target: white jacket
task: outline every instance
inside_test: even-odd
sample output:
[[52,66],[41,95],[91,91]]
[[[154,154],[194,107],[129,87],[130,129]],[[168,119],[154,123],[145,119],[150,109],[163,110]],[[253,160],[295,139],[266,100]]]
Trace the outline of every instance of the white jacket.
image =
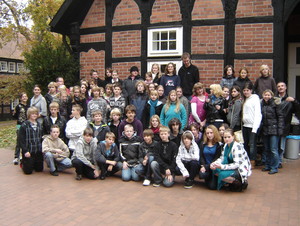
[[243,105],[243,114],[242,116],[243,126],[248,128],[252,128],[252,132],[255,134],[260,126],[260,124],[262,119],[261,108],[261,104],[258,95],[254,94],[247,98],[246,99]]
[[83,133],[87,126],[87,121],[85,117],[81,117],[77,119],[74,116],[72,119],[67,122],[65,131],[66,133],[66,137],[69,138],[69,142],[68,145],[70,149],[74,150],[78,141],[78,140]]

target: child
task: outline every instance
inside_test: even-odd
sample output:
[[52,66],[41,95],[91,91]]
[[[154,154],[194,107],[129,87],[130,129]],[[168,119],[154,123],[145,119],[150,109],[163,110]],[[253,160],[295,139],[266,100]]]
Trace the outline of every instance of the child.
[[159,100],[164,104],[165,104],[168,96],[165,96],[164,93],[164,87],[162,85],[158,85],[157,89],[159,96]]
[[44,135],[49,135],[50,133],[51,126],[55,124],[56,126],[57,124],[61,132],[59,134],[59,138],[63,139],[64,143],[66,140],[65,133],[66,123],[66,119],[62,116],[60,116],[59,111],[59,105],[57,102],[53,102],[49,105],[50,111],[50,116],[45,117],[44,120],[43,125],[43,129]]
[[145,72],[145,82],[147,86],[148,86],[148,85],[153,83],[152,73],[151,72],[147,72],[146,74]]
[[227,120],[228,124],[229,122],[230,128],[234,130],[234,132],[237,131],[241,130],[241,114],[242,106],[241,91],[239,87],[240,86],[233,86],[231,89],[231,97],[229,102],[228,103],[228,107]]
[[121,112],[119,108],[113,108],[110,113],[110,122],[109,120],[108,125],[110,129],[110,131],[114,133],[115,137],[115,142],[118,147],[119,142],[118,144],[118,131],[120,122]]
[[110,83],[106,85],[105,88],[104,98],[107,102],[108,104],[109,102],[110,97],[114,96],[113,95],[113,88],[114,88],[113,84]]
[[126,100],[124,96],[122,94],[122,87],[120,83],[115,83],[113,89],[113,96],[109,98],[109,104],[111,109],[115,108],[119,108],[121,112],[122,116],[124,114],[124,110],[126,105]]
[[155,84],[152,83],[148,85],[148,93],[150,93],[152,91],[156,90],[156,88]]
[[162,182],[165,187],[171,187],[174,183],[176,160],[178,149],[177,145],[173,142],[169,140],[170,133],[170,129],[168,127],[162,126],[160,129],[160,134],[161,142],[160,140],[156,146],[156,147],[154,155],[154,160],[151,164],[151,168],[153,173],[154,187],[159,187]]
[[199,148],[194,139],[194,137],[191,131],[185,131],[182,136],[181,139],[181,143],[179,147],[178,152],[176,159],[176,165],[177,163],[176,171],[179,171],[185,179],[185,183],[184,188],[192,188],[192,187],[194,183],[194,179],[198,173],[200,168],[199,159]]
[[93,131],[93,137],[97,138],[97,141],[98,143],[104,140],[107,132],[110,132],[110,130],[107,124],[103,123],[102,120],[102,112],[99,110],[97,110],[92,113],[93,119],[93,121],[88,124],[88,127],[92,129]]
[[149,186],[151,182],[151,173],[152,175],[151,168],[151,163],[154,159],[154,155],[155,149],[157,142],[153,140],[154,135],[152,130],[150,129],[145,129],[143,133],[144,139],[139,148],[139,165],[136,167],[135,172],[140,176],[144,176],[145,178],[143,184],[145,186]]
[[79,104],[82,108],[81,116],[86,116],[87,110],[87,104],[85,96],[85,94],[81,94],[81,90],[79,86],[74,86],[73,91],[73,95],[72,93],[70,100],[69,98],[68,107],[68,116],[72,115],[71,114],[72,106],[76,104]]
[[121,137],[124,130],[124,126],[128,124],[131,124],[136,132],[138,137],[139,136],[142,137],[143,135],[143,127],[141,121],[135,118],[136,112],[136,107],[133,105],[128,105],[127,107],[126,105],[125,111],[126,119],[122,120],[119,126],[118,132],[118,136]]
[[72,119],[67,122],[66,129],[66,134],[67,138],[69,138],[68,146],[70,150],[70,154],[72,155],[72,154],[75,149],[77,143],[84,130],[87,126],[87,121],[85,117],[81,116],[80,116],[82,109],[80,105],[74,105],[72,108]]
[[227,86],[230,89],[233,85],[233,84],[236,80],[235,76],[234,75],[234,69],[232,65],[227,65],[224,69],[224,74],[220,83],[221,87]]
[[114,84],[119,83],[122,87],[122,83],[123,81],[119,78],[118,73],[118,71],[117,70],[113,70],[112,74],[112,78],[111,83]]
[[30,174],[34,171],[39,172],[43,171],[43,165],[42,142],[42,129],[40,124],[37,120],[39,114],[39,110],[35,107],[30,107],[27,111],[27,116],[28,120],[24,122],[20,128],[19,134],[20,138],[20,146],[22,150],[22,169],[25,174]]
[[32,107],[36,107],[39,111],[38,117],[37,120],[40,124],[41,125],[42,125],[44,116],[47,116],[48,111],[47,108],[47,103],[45,99],[41,93],[41,86],[39,85],[35,85],[33,91],[34,95],[31,99],[30,102],[30,106]]
[[144,110],[142,116],[143,127],[146,128],[149,126],[149,122],[151,117],[156,114],[156,115],[160,115],[163,107],[163,103],[162,102],[158,100],[158,92],[155,90],[150,92],[150,98],[147,102],[144,108]]
[[122,164],[120,161],[119,150],[116,144],[114,143],[115,139],[115,135],[111,132],[107,132],[105,136],[105,140],[100,142],[97,147],[96,151],[94,153],[94,161],[100,169],[101,170],[100,179],[103,180],[108,176],[112,175],[122,169]]
[[135,87],[136,87],[136,91],[135,94],[132,95],[130,99],[131,99],[131,101],[130,103],[136,107],[136,118],[141,121],[143,112],[145,106],[148,99],[148,96],[146,92],[147,88],[146,84],[145,82],[141,80],[142,81],[137,81]]
[[168,126],[169,121],[173,118],[178,118],[182,124],[182,128],[185,128],[187,121],[187,116],[186,111],[184,107],[180,102],[179,98],[177,97],[176,92],[177,91],[174,90],[170,91],[166,104],[163,107],[160,116],[160,118],[162,125],[167,126]]
[[92,90],[93,96],[94,96],[92,100],[88,103],[87,108],[87,119],[90,123],[92,120],[92,112],[96,110],[100,110],[102,113],[103,118],[103,122],[106,123],[107,108],[107,104],[105,100],[104,99],[100,97],[100,88],[98,87],[94,87]]
[[260,77],[256,79],[255,83],[254,84],[254,90],[257,95],[261,98],[262,98],[262,94],[266,89],[270,89],[275,95],[277,92],[276,83],[274,78],[272,76],[271,78],[270,70],[269,66],[264,64],[260,66]]
[[158,141],[160,141],[159,131],[161,126],[160,119],[158,115],[153,115],[150,119],[150,126],[149,126],[152,131],[153,131],[154,135],[154,136],[153,140]]
[[78,142],[76,143],[76,147],[72,156],[72,163],[75,168],[76,172],[76,180],[81,180],[83,175],[84,176],[89,179],[95,179],[99,177],[99,171],[97,170],[93,160],[94,153],[97,149],[97,141],[93,136],[93,130],[90,128],[86,128],[83,132],[83,136],[79,138]]
[[224,131],[229,128],[229,125],[226,123],[222,123],[219,128],[219,130],[218,128],[219,134],[221,138],[221,142],[224,143],[224,138],[223,140],[224,135]]
[[[183,91],[181,87],[176,87],[176,94],[180,102],[184,107],[186,111],[187,116],[189,116],[190,112],[190,101],[184,96],[183,95]],[[187,121],[186,125],[188,125],[188,121]],[[188,120],[188,118],[186,119]]]
[[164,89],[164,95],[167,96],[168,96],[170,91],[175,89],[178,86],[180,86],[180,78],[177,74],[176,76],[176,65],[173,63],[168,63],[165,69],[165,75],[162,76],[160,80],[160,85],[162,85]]
[[189,129],[192,133],[194,137],[196,143],[199,144],[202,138],[202,133],[200,132],[200,128],[199,124],[198,124],[195,122],[193,122],[189,127]]
[[47,135],[43,136],[42,149],[43,154],[44,152],[44,157],[47,164],[50,169],[50,174],[54,176],[58,176],[58,172],[68,168],[71,168],[72,166],[71,160],[68,157],[70,153],[69,152],[68,146],[59,138],[60,130],[59,126],[57,125],[52,125],[50,131],[50,135]]
[[247,68],[246,67],[242,67],[239,71],[239,76],[234,83],[233,86],[238,86],[241,91],[247,82],[251,82],[251,80],[249,78],[249,73]]
[[176,143],[177,147],[181,146],[180,145],[181,139],[181,137],[183,133],[182,128],[182,124],[179,119],[175,118],[173,118],[169,121],[168,126],[170,130],[170,140]]
[[122,172],[122,180],[125,181],[133,180],[135,181],[139,181],[139,176],[140,175],[136,174],[135,169],[139,162],[139,147],[142,141],[141,137],[137,136],[132,125],[128,124],[124,126],[124,134],[120,139],[119,141],[120,145],[120,151],[121,159],[123,163]]
[[48,114],[50,113],[49,111],[49,107],[50,103],[54,101],[58,101],[57,94],[57,84],[54,82],[50,82],[48,85],[48,90],[49,90],[47,94],[46,93],[44,97],[47,103]]
[[26,93],[21,93],[20,96],[19,103],[16,107],[14,111],[13,116],[17,121],[16,129],[17,135],[17,140],[15,150],[13,163],[14,165],[18,165],[19,164],[20,152],[20,138],[19,134],[20,128],[23,122],[25,122],[27,118],[26,113],[29,106],[27,102],[28,101],[28,97]]
[[68,111],[68,105],[70,101],[70,99],[66,91],[61,91],[58,96],[59,96],[59,111],[60,115],[64,117],[67,120],[71,119],[70,118]]
[[160,79],[162,76],[161,71],[160,73],[160,68],[159,64],[155,64],[157,63],[153,64],[152,65],[151,70],[153,82],[155,86],[158,86],[160,83]]

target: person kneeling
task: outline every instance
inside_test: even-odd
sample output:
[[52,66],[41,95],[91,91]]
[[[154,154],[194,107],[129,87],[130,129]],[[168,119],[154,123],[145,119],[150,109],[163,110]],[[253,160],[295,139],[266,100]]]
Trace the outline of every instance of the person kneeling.
[[117,145],[113,142],[115,142],[115,134],[111,132],[107,132],[105,136],[105,140],[100,142],[97,147],[97,149],[94,153],[94,161],[100,169],[101,170],[100,179],[103,180],[108,176],[112,175],[122,169],[122,164],[120,161],[119,151]]
[[79,139],[76,145],[75,150],[72,156],[72,163],[75,168],[76,172],[76,180],[81,180],[83,175],[84,176],[90,179],[95,179],[99,177],[99,172],[96,168],[93,161],[94,152],[96,151],[97,145],[97,139],[93,137],[93,130],[90,128],[86,128],[83,132],[83,136],[79,138]]
[[63,141],[63,140],[59,138],[60,133],[60,129],[59,126],[55,124],[51,126],[50,131],[50,135],[46,135],[43,137],[44,139],[42,143],[42,150],[44,154],[44,158],[47,164],[50,169],[50,174],[54,176],[58,176],[58,172],[68,168],[71,168],[72,166],[71,160],[68,157],[70,153],[68,147]]
[[232,129],[226,129],[224,133],[224,138],[225,146],[220,158],[210,164],[210,168],[212,169],[214,174],[218,176],[218,184],[217,188],[220,189],[227,184],[229,184],[229,188],[233,191],[241,191],[246,189],[248,185],[247,179],[251,174],[251,165],[247,153],[244,148],[242,144],[235,142],[234,138],[234,134]]

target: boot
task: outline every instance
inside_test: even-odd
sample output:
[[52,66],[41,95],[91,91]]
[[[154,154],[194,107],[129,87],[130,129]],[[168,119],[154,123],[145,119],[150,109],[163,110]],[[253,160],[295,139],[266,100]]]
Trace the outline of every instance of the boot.
[[251,169],[255,169],[255,160],[250,160],[251,165]]

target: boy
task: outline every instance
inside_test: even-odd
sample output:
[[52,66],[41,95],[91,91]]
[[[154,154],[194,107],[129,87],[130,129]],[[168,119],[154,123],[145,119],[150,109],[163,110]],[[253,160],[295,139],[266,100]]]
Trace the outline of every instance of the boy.
[[35,107],[30,107],[27,111],[27,116],[28,120],[24,122],[20,128],[19,134],[20,138],[20,146],[22,150],[22,169],[25,174],[30,174],[34,171],[39,172],[43,171],[43,165],[42,142],[42,132],[41,125],[37,121],[39,113],[38,109]]
[[[176,158],[178,150],[178,149],[177,145],[173,142],[169,140],[170,133],[170,129],[168,127],[162,126],[160,129],[160,133],[161,142],[160,140],[156,146],[156,147],[154,155],[154,160],[151,164],[151,168],[153,172],[153,176],[154,182],[153,186],[155,187],[159,187],[162,182],[165,187],[171,187],[174,183],[175,170],[176,164]],[[162,175],[166,175],[163,179]]]
[[50,133],[50,129],[53,124],[58,125],[59,128],[61,132],[59,134],[59,138],[61,138],[65,143],[66,141],[65,133],[66,123],[66,119],[62,116],[60,116],[59,111],[59,105],[57,102],[53,102],[49,104],[50,112],[50,116],[48,116],[44,118],[43,126],[43,130],[44,134],[49,135]]
[[114,133],[115,137],[115,142],[118,147],[118,137],[119,139],[118,132],[120,122],[121,112],[119,108],[113,108],[110,113],[110,122],[109,120],[108,125],[110,129],[110,131]]
[[110,130],[108,126],[107,125],[107,124],[102,123],[102,112],[99,110],[97,110],[92,113],[93,118],[93,122],[90,122],[88,126],[90,128],[93,130],[94,136],[95,137],[97,138],[97,142],[103,141],[105,138],[106,133],[111,131]]
[[122,121],[119,126],[118,135],[120,137],[121,137],[124,130],[124,126],[128,124],[131,124],[136,132],[137,132],[137,136],[143,137],[143,127],[141,121],[135,118],[136,112],[136,107],[133,105],[127,105],[125,109],[125,114],[127,118],[123,120]]
[[100,88],[96,86],[92,88],[93,99],[88,103],[87,110],[87,119],[90,123],[92,119],[92,112],[96,110],[100,110],[102,113],[103,118],[103,122],[106,123],[107,107],[107,103],[104,99],[100,97]]
[[51,126],[50,131],[50,135],[47,135],[43,136],[42,149],[43,154],[44,152],[44,158],[47,164],[50,169],[50,174],[54,176],[58,176],[58,171],[62,171],[65,169],[73,167],[71,161],[68,157],[70,153],[69,152],[68,146],[64,143],[62,139],[59,138],[60,130],[59,126],[55,124]]
[[140,176],[144,175],[145,177],[143,184],[145,186],[149,186],[151,182],[151,173],[152,175],[151,168],[151,163],[154,159],[154,154],[157,143],[156,141],[153,141],[154,134],[152,130],[151,129],[147,129],[143,131],[144,140],[139,147],[139,164],[136,168],[136,173]]
[[67,138],[69,138],[68,146],[70,150],[70,156],[71,156],[80,137],[83,133],[84,130],[87,126],[87,121],[85,117],[81,117],[81,114],[82,108],[80,105],[76,104],[77,105],[73,105],[72,110],[72,119],[67,122],[66,129],[66,134]]
[[97,148],[97,141],[93,136],[93,130],[90,128],[86,128],[83,132],[83,136],[79,138],[78,142],[77,142],[75,150],[72,157],[72,163],[75,168],[76,172],[76,180],[81,180],[83,175],[84,177],[91,179],[95,179],[99,177],[99,173],[94,164],[93,157],[95,152]]
[[115,135],[111,132],[107,132],[105,136],[105,140],[100,142],[97,147],[97,149],[94,153],[94,161],[100,169],[101,170],[100,179],[103,180],[108,176],[112,175],[118,171],[122,169],[122,164],[120,161],[119,151],[117,145],[114,143],[115,139]]
[[132,125],[131,124],[127,124],[124,128],[124,134],[120,139],[119,141],[120,145],[120,152],[121,160],[123,163],[122,173],[122,177],[123,181],[128,181],[132,179],[135,181],[139,181],[139,176],[136,174],[135,169],[139,162],[138,158],[139,156],[139,148],[141,141],[142,143],[142,138],[138,136],[136,136],[136,134]]
[[191,131],[185,131],[182,136],[181,142],[180,146],[178,150],[178,154],[176,158],[176,165],[177,163],[176,171],[180,174],[185,178],[185,184],[184,188],[192,188],[192,187],[194,183],[194,179],[198,174],[200,169],[199,158],[199,148],[194,139],[194,137]]
[[122,114],[124,113],[125,105],[126,107],[126,102],[125,98],[122,94],[122,87],[120,83],[115,83],[113,89],[113,96],[109,98],[109,104],[111,109],[115,108],[119,108]]

